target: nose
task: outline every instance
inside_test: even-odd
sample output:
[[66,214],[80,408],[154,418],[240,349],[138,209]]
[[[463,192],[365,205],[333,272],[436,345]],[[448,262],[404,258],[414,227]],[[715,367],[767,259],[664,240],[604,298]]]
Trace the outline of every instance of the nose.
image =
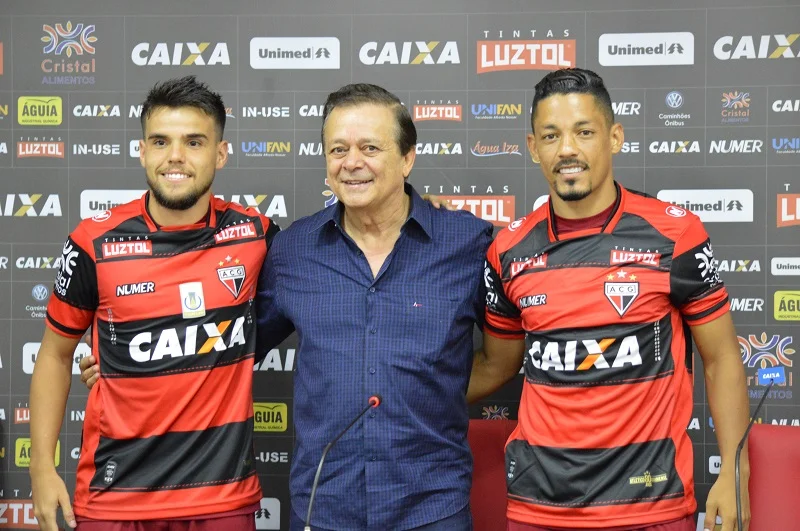
[[363,166],[363,156],[361,152],[356,145],[350,148],[345,157],[343,165],[345,169],[349,172],[356,170]]
[[183,145],[179,142],[174,142],[171,146],[169,152],[169,162],[183,162],[185,158],[185,150]]
[[565,134],[561,136],[558,152],[558,156],[562,159],[569,158],[575,158],[578,153],[575,140],[572,135]]

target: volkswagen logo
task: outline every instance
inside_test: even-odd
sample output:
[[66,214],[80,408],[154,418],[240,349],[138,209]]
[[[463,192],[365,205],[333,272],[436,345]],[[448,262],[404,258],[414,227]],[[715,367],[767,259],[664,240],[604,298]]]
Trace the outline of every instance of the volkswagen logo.
[[679,109],[683,104],[683,97],[681,93],[676,91],[671,91],[673,92],[668,93],[665,99],[665,102],[667,106],[673,109]]
[[32,292],[32,296],[35,300],[40,302],[44,301],[48,298],[49,294],[49,290],[44,284],[38,284],[33,287]]

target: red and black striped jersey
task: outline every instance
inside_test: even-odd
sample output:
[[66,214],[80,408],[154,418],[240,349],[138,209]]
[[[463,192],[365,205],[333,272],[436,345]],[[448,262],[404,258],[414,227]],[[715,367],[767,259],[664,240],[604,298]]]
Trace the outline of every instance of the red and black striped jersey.
[[602,528],[669,521],[695,512],[692,447],[686,431],[692,412],[691,338],[688,325],[708,322],[728,311],[728,296],[716,270],[710,240],[699,218],[683,209],[618,186],[617,202],[604,227],[575,232],[559,239],[549,203],[501,231],[487,253],[485,280],[487,288],[486,331],[500,338],[525,339],[524,376],[518,426],[506,445],[509,519],[544,526],[579,528]]
[[209,213],[200,223],[184,227],[159,227],[148,214],[146,193],[142,198],[81,222],[64,244],[62,263],[48,307],[46,325],[63,336],[79,337],[92,325],[92,353],[99,361],[102,376],[90,392],[86,409],[74,504],[76,515],[101,520],[132,520],[192,517],[238,509],[260,501],[261,491],[255,469],[252,443],[253,425],[252,380],[256,334],[254,304],[257,279],[277,226],[255,211],[211,197]]

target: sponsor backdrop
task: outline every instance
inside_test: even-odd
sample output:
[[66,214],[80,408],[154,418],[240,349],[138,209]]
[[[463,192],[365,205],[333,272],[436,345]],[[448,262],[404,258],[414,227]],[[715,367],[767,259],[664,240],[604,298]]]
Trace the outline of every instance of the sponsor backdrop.
[[[35,528],[30,501],[28,391],[42,333],[45,307],[60,266],[64,237],[81,220],[138,196],[146,184],[137,151],[141,99],[154,81],[193,73],[222,93],[228,109],[229,164],[216,178],[215,193],[263,212],[283,226],[337,201],[326,184],[319,137],[321,106],[328,92],[352,81],[375,82],[395,92],[410,109],[419,130],[418,158],[410,180],[420,192],[442,195],[501,229],[539,204],[548,187],[524,148],[534,84],[551,69],[574,66],[589,67],[603,76],[610,87],[617,119],[626,127],[625,144],[614,165],[618,181],[695,212],[707,223],[719,273],[728,284],[752,404],[763,394],[754,377],[759,368],[784,366],[787,383],[771,389],[759,422],[799,425],[800,398],[793,396],[800,299],[800,7],[700,1],[672,3],[678,8],[663,10],[661,2],[606,1],[589,13],[583,3],[532,2],[492,1],[405,2],[400,15],[394,2],[231,1],[219,6],[192,4],[190,13],[179,16],[163,2],[139,1],[135,10],[121,0],[64,4],[54,0],[34,2],[6,1],[0,20],[0,463],[0,528]],[[255,449],[265,497],[255,518],[259,529],[288,529],[288,474],[293,442],[292,391],[296,342],[291,338],[255,368]],[[697,493],[701,508],[721,465],[705,396],[700,361],[696,356],[694,416],[687,428],[695,445]],[[83,344],[75,351],[74,382],[55,459],[69,486],[73,487],[87,393],[77,378],[77,362],[90,351]],[[515,418],[522,377],[470,411],[474,418]]]

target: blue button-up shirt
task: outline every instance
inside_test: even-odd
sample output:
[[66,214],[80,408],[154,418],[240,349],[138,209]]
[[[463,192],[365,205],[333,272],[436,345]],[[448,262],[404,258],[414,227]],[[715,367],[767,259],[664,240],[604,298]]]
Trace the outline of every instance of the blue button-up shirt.
[[261,274],[257,298],[260,355],[295,328],[299,338],[294,391],[295,452],[291,466],[290,486],[293,510],[305,520],[312,483],[323,448],[367,405],[369,396],[380,393],[384,402],[365,416],[328,452],[317,490],[312,523],[331,530],[408,529],[446,518],[467,506],[471,483],[472,458],[466,439],[468,416],[465,394],[471,370],[474,325],[482,322],[484,298],[482,275],[485,253],[492,239],[492,226],[467,212],[436,210],[406,183],[406,191],[411,197],[411,209],[398,240],[376,277],[364,255],[340,225],[342,207],[339,203],[298,221],[276,235]]

